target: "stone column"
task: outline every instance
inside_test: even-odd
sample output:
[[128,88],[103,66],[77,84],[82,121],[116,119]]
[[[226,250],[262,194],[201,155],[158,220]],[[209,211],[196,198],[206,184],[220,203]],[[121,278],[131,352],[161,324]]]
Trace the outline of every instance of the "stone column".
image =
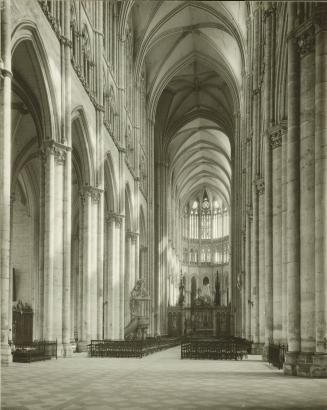
[[54,218],[52,227],[53,241],[53,254],[47,256],[54,261],[52,261],[53,265],[53,292],[52,299],[53,303],[52,310],[52,330],[51,334],[52,338],[47,340],[57,340],[57,351],[59,356],[62,356],[63,352],[62,342],[63,314],[63,279],[64,257],[64,245],[63,241],[64,237],[64,203],[63,199],[64,193],[64,170],[66,155],[65,150],[61,147],[56,146],[54,154],[55,163],[54,166],[54,187],[53,210],[53,214]]
[[135,235],[133,239],[134,249],[133,255],[134,259],[134,284],[140,277],[140,248],[139,233],[136,233],[135,231]]
[[315,77],[314,66],[315,62],[314,55],[314,27],[311,27],[301,35],[298,40],[301,59],[300,96],[300,209],[300,274],[301,282],[300,286],[301,330],[301,352],[309,352],[313,353],[315,350],[315,284],[313,278],[313,273],[315,269],[315,198],[314,194],[315,176],[314,151],[315,137],[314,111],[315,93],[314,87],[315,83]]
[[125,272],[125,221],[123,215],[117,215],[116,218],[117,233],[119,236],[119,265],[120,269],[119,288],[119,293],[120,297],[119,302],[119,339],[124,340],[124,319],[125,315],[124,310],[124,294]]
[[287,323],[288,319],[287,300],[287,131],[285,130],[282,135],[282,235],[281,239],[282,245],[282,332],[281,337],[282,343],[287,344]]
[[103,298],[102,291],[103,293],[103,266],[98,270],[98,262],[101,258],[102,265],[103,263],[101,256],[104,252],[99,250],[99,246],[103,246],[103,226],[101,226],[100,232],[98,231],[99,225],[99,218],[102,223],[104,218],[99,213],[103,208],[100,203],[102,196],[102,190],[96,187],[89,187],[89,194],[91,197],[91,224],[89,232],[91,243],[91,253],[90,276],[91,279],[90,284],[90,309],[91,321],[90,323],[91,339],[102,338],[102,320]]
[[53,286],[54,264],[54,183],[55,162],[54,155],[54,148],[50,145],[46,145],[44,149],[45,170],[44,191],[45,202],[44,241],[44,311],[43,336],[45,340],[52,340],[53,338],[52,332],[53,328]]
[[69,149],[64,145],[52,140],[46,140],[42,151],[45,165],[44,190],[44,274],[43,282],[44,284],[44,303],[43,338],[48,341],[57,339],[58,344],[58,355],[62,355],[63,316],[63,294],[64,250],[64,221],[65,209],[64,176],[66,156]]
[[107,330],[107,334],[105,334],[105,338],[119,339],[120,335],[120,285],[119,250],[120,228],[120,219],[118,214],[112,213],[106,217],[108,228],[107,250],[108,254],[108,273],[107,271],[108,278],[107,282],[108,286],[107,293],[108,291],[108,301]]
[[287,226],[286,230],[287,242],[287,298],[288,310],[287,333],[288,350],[284,367],[285,374],[296,374],[296,362],[298,354],[300,350],[300,215],[299,208],[300,198],[299,167],[300,158],[299,135],[299,124],[300,116],[299,105],[300,97],[299,93],[300,87],[300,81],[299,72],[300,66],[297,42],[294,33],[294,27],[297,3],[287,3],[288,17],[288,106],[288,124],[287,147]]
[[155,176],[154,167],[154,120],[149,118],[148,117],[147,124],[148,148],[149,156],[147,173],[148,177],[147,182],[148,202],[147,217],[147,223],[146,225],[148,230],[147,235],[147,271],[149,280],[148,287],[149,293],[151,297],[150,308],[150,334],[154,335],[156,331],[155,314],[155,267],[155,250],[154,245],[155,241],[154,220],[154,180]]
[[326,115],[327,109],[327,9],[326,4],[321,2],[317,4],[315,23],[316,21],[316,32],[315,41],[316,45],[315,60],[315,174],[316,178],[315,185],[315,228],[316,232],[315,255],[315,289],[316,301],[315,305],[316,325],[316,352],[326,360],[327,346],[326,340],[327,326],[327,311],[326,306],[327,300],[327,278],[326,274],[327,270],[327,117]]
[[130,320],[129,297],[130,295],[131,282],[132,284],[131,275],[131,257],[132,249],[131,240],[132,242],[131,236],[128,231],[127,233],[126,231],[125,253],[125,267],[124,290],[124,325],[125,327],[129,324]]
[[62,141],[68,148],[64,167],[64,197],[63,222],[64,220],[63,231],[64,239],[63,248],[63,290],[62,301],[63,307],[62,312],[62,331],[63,353],[64,357],[70,357],[72,353],[70,341],[71,337],[71,250],[71,234],[72,188],[71,133],[71,53],[70,30],[70,23],[71,19],[70,12],[70,2],[66,1],[62,8],[62,19],[63,23],[61,41],[62,67],[62,83],[61,96],[62,118]]
[[90,278],[91,270],[91,254],[92,250],[91,245],[91,236],[90,232],[92,227],[92,220],[91,195],[88,187],[84,187],[81,191],[81,217],[82,221],[81,234],[81,252],[80,289],[80,314],[79,321],[81,326],[78,344],[78,351],[84,351],[87,349],[87,345],[90,341],[91,337],[90,319],[90,286],[91,276]]
[[133,289],[137,279],[139,279],[135,276],[137,275],[136,263],[136,259],[138,259],[138,257],[136,258],[137,251],[138,233],[134,232],[130,232],[131,242],[131,282],[130,291]]
[[300,244],[300,226],[299,203],[300,199],[299,168],[299,105],[300,97],[299,93],[300,87],[299,69],[300,65],[296,40],[293,33],[296,3],[288,3],[288,30],[289,34],[288,41],[288,125],[287,148],[287,280],[288,320],[288,348],[291,353],[300,351]]
[[63,321],[62,328],[63,336],[62,334],[63,342],[63,353],[65,357],[71,357],[72,351],[70,342],[71,336],[71,274],[72,276],[71,267],[71,251],[72,245],[71,222],[71,214],[72,206],[71,197],[72,193],[71,190],[72,186],[71,169],[71,151],[67,149],[64,173],[64,208],[63,212],[64,228],[63,275]]
[[245,330],[245,337],[248,341],[252,339],[251,330],[251,308],[252,310],[251,292],[251,246],[250,248],[251,228],[252,210],[248,205],[248,214],[246,218],[246,255],[245,260],[246,258],[245,265],[246,269],[245,278],[245,319],[246,323]]
[[281,240],[281,231],[282,227],[281,212],[281,197],[282,193],[281,176],[281,170],[282,166],[281,157],[282,131],[279,125],[276,129],[274,128],[270,136],[270,143],[272,151],[272,215],[272,233],[273,247],[272,251],[273,259],[273,275],[272,282],[273,292],[272,296],[273,304],[273,338],[274,342],[278,343],[281,341],[282,319],[282,270],[281,261],[282,257]]
[[265,257],[264,259],[265,251],[265,231],[264,227],[265,217],[264,213],[265,209],[265,199],[264,195],[265,187],[263,178],[258,178],[256,181],[256,190],[258,197],[258,251],[259,256],[258,260],[259,278],[259,297],[258,301],[259,307],[259,343],[262,345],[265,341]]
[[97,204],[97,268],[97,338],[101,340],[103,333],[103,320],[104,298],[104,286],[103,279],[104,271],[103,273],[104,265],[104,199],[101,191]]
[[256,179],[259,172],[259,158],[258,153],[260,116],[259,115],[261,95],[260,73],[261,59],[260,47],[261,37],[261,32],[260,28],[261,22],[261,12],[257,2],[254,4],[253,31],[253,71],[252,94],[252,134],[252,159],[251,163],[252,171],[252,175],[251,179],[252,185],[251,189],[252,195],[251,201],[252,205],[251,247],[251,330],[252,339],[254,343],[254,348],[256,348],[259,342],[259,282],[258,259],[258,237],[259,233],[258,216],[258,198],[256,188]]
[[43,331],[44,329],[43,322],[44,324],[44,302],[45,304],[44,295],[44,260],[45,252],[44,254],[45,236],[45,188],[44,190],[45,182],[45,176],[44,157],[41,149],[39,157],[40,181],[40,198],[39,221],[38,225],[39,229],[39,258],[38,265],[39,273],[38,271],[39,279],[39,302],[40,300],[39,309],[39,327],[38,336],[40,339],[44,339]]
[[269,343],[273,335],[273,265],[272,248],[273,244],[272,237],[272,164],[270,140],[270,136],[269,132],[271,121],[271,87],[272,33],[272,16],[273,10],[270,3],[264,3],[265,9],[264,15],[265,17],[265,33],[266,37],[265,58],[264,88],[265,92],[264,97],[264,110],[266,118],[264,126],[265,131],[264,142],[264,171],[265,193],[265,219],[264,223],[265,227],[265,315],[265,354]]
[[[95,22],[96,30],[94,30],[95,56],[94,55],[96,66],[95,70],[96,76],[96,94],[97,98],[96,111],[96,146],[97,168],[97,174],[96,186],[99,193],[103,191],[104,187],[104,160],[105,156],[104,152],[103,129],[104,110],[103,101],[104,80],[103,79],[103,34],[104,30],[103,23],[103,5],[101,1],[94,4],[96,17]],[[104,299],[103,295],[104,243],[104,200],[103,195],[99,194],[97,205],[97,254],[96,268],[97,270],[97,338],[101,339],[103,335],[103,319]]]
[[[12,256],[12,252],[10,252],[9,269],[9,284],[8,307],[8,340],[11,341],[13,340],[13,330],[12,332],[13,324],[13,271]],[[40,306],[39,299],[40,293],[37,289],[35,292],[36,299],[34,305],[33,331],[33,336],[37,334],[36,330],[37,326],[41,326],[40,317],[40,311],[39,313]],[[12,249],[13,231],[13,220],[14,204],[16,199],[15,196],[15,192],[12,192],[10,196],[10,250]],[[38,272],[38,281],[40,276],[40,272]],[[35,283],[37,283],[39,287],[39,281]]]
[[7,365],[11,360],[11,353],[8,341],[9,324],[8,319],[9,296],[10,258],[10,198],[11,176],[11,81],[12,77],[11,68],[11,27],[10,4],[10,0],[3,0],[1,6],[1,18],[0,27],[1,31],[0,36],[1,40],[0,55],[0,150],[0,236],[1,248],[0,252],[1,306],[1,365]]

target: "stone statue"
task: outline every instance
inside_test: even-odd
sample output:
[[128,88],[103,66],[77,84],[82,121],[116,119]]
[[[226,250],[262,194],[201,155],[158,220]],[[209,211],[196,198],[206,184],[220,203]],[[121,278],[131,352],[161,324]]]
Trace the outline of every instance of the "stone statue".
[[211,291],[210,283],[205,284],[207,285],[203,285],[202,292],[202,296],[204,300],[206,303],[210,303],[212,302],[212,298]]
[[180,280],[179,291],[179,296],[178,303],[181,307],[183,305],[185,297],[184,295],[184,291],[185,287],[184,282],[185,280],[183,275],[181,274]]
[[143,279],[138,279],[140,280],[137,280],[135,285],[130,295],[130,307],[131,315],[134,316],[138,316],[143,315],[141,311],[143,306],[144,302],[150,299],[149,295],[145,287],[145,283]]
[[210,283],[208,277],[206,277],[203,279],[202,296],[202,297],[205,303],[212,303],[212,296]]

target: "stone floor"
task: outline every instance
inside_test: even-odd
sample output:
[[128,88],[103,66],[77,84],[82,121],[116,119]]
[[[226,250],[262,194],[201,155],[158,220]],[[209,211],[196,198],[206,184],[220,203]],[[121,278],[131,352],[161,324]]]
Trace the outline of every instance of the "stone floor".
[[259,356],[251,356],[248,360],[238,361],[180,360],[180,348],[176,347],[141,359],[99,359],[76,355],[72,358],[25,364],[14,363],[11,367],[2,370],[2,409],[10,410],[43,410],[47,409],[58,410],[82,410],[127,409],[132,410],[163,409],[168,410],[179,409],[188,410],[217,409],[221,410],[242,409],[280,409],[287,410],[312,409],[327,410],[327,379],[307,379],[284,376],[281,371],[275,370],[259,360]]

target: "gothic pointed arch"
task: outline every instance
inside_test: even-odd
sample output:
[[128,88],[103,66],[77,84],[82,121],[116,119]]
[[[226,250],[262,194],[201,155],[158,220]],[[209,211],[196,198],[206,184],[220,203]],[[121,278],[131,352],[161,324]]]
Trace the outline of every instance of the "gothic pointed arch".
[[95,169],[93,147],[92,147],[90,134],[86,116],[82,107],[76,107],[72,113],[72,159],[78,173],[82,185],[88,185],[95,186]]
[[[11,41],[12,61],[15,80],[22,86],[25,90],[29,88],[30,100],[28,103],[39,116],[39,120],[41,124],[37,134],[39,141],[51,139],[61,142],[61,137],[57,102],[58,96],[56,95],[53,77],[53,68],[50,69],[50,64],[48,60],[46,51],[40,34],[38,28],[34,22],[29,21],[25,21],[20,23],[14,28]],[[21,64],[24,69],[19,71],[16,67]],[[18,95],[19,93],[18,86],[16,88]]]

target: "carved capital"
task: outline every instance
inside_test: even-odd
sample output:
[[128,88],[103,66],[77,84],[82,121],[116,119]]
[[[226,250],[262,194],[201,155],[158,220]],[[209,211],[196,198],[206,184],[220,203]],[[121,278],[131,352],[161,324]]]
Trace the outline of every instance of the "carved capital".
[[248,204],[246,207],[246,212],[249,218],[250,222],[253,220],[253,209],[251,204]]
[[251,130],[251,131],[246,138],[246,143],[250,143],[252,142],[253,134],[253,130]]
[[137,239],[139,235],[137,232],[129,231],[127,231],[126,234],[126,239],[132,239],[130,240],[134,243],[136,243]]
[[88,186],[90,185],[86,185],[80,190],[80,194],[83,201],[85,201],[87,197],[90,197],[94,203],[98,203],[100,199],[101,193],[102,195],[103,190],[96,187]]
[[261,88],[259,87],[255,89],[253,89],[253,96],[255,96],[259,94],[261,90]]
[[121,227],[122,222],[124,217],[125,216],[114,212],[111,212],[107,214],[106,218],[106,222],[110,224],[111,223],[115,223],[116,227]]
[[43,146],[41,150],[41,158],[45,163],[50,155],[53,155],[57,164],[62,166],[65,162],[66,158],[66,152],[71,150],[71,148],[62,144],[59,143],[53,140],[48,140],[44,141]]
[[285,132],[286,132],[286,128],[280,124],[270,129],[269,136],[269,142],[272,149],[274,149],[280,147],[282,144],[282,137]]
[[270,145],[272,149],[274,149],[280,147],[282,143],[282,135],[281,130],[278,130],[270,135]]
[[302,58],[311,53],[314,52],[315,44],[315,35],[313,26],[310,26],[306,31],[301,33],[298,37],[297,39],[298,43],[298,48],[300,55]]
[[67,47],[72,48],[72,41],[68,38],[63,35],[60,35],[59,37],[60,43],[64,45],[65,46],[69,46]]
[[271,5],[265,10],[264,9],[263,15],[264,21],[271,16],[272,16],[275,11],[275,7]]
[[120,146],[117,146],[119,152],[123,153],[121,154],[126,154],[126,148],[123,147],[119,145]]
[[255,182],[256,186],[256,190],[258,195],[262,195],[264,193],[265,187],[264,179],[262,178],[257,178]]

